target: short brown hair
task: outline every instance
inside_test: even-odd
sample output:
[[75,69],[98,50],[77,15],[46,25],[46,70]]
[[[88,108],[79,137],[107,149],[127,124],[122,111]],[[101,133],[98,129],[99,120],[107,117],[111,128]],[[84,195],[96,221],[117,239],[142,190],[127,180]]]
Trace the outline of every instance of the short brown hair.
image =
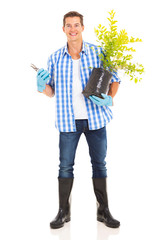
[[67,13],[66,13],[63,18],[63,26],[65,26],[65,21],[67,17],[79,17],[80,18],[80,22],[83,27],[83,15],[82,15],[79,13],[75,11],[71,11]]

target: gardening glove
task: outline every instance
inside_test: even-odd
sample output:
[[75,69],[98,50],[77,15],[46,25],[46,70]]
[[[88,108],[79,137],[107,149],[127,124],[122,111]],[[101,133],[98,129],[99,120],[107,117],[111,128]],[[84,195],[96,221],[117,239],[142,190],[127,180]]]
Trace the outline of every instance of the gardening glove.
[[89,99],[94,103],[99,106],[107,106],[105,105],[110,106],[112,106],[113,101],[112,103],[112,97],[103,93],[101,94],[103,98],[103,99],[93,95],[88,97],[90,98]]
[[49,80],[49,73],[48,71],[43,69],[44,68],[42,68],[38,70],[37,75],[37,87],[39,92],[43,92],[44,89],[45,91],[47,81]]

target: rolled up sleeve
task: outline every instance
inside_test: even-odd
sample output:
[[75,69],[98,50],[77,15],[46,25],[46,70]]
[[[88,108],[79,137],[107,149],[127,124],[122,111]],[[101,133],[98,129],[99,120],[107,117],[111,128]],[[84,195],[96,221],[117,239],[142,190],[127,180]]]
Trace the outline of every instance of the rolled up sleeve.
[[121,83],[121,79],[119,77],[117,72],[112,72],[112,74],[111,83],[116,82],[117,82]]
[[54,67],[53,58],[53,54],[49,56],[51,57],[48,58],[48,62],[47,63],[49,75],[50,77],[47,83],[47,85],[49,85],[54,89],[55,88],[54,75]]

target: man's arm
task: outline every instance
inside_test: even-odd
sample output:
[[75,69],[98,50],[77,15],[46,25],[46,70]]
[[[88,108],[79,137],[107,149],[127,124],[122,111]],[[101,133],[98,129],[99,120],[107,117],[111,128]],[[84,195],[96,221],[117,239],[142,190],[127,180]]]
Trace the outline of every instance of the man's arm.
[[45,91],[44,89],[43,92],[46,96],[51,97],[55,96],[54,95],[54,90],[50,85],[46,85]]
[[110,95],[113,99],[116,94],[118,90],[119,86],[119,82],[113,82],[110,86],[110,88],[108,93],[109,97]]

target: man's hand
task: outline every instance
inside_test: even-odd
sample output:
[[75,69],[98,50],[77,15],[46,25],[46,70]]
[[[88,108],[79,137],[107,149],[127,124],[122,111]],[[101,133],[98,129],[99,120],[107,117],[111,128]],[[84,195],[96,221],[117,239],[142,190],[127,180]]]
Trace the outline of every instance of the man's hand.
[[90,98],[89,99],[94,103],[99,106],[107,106],[105,105],[110,106],[112,106],[113,102],[112,104],[112,97],[103,93],[101,94],[103,98],[104,99],[102,99],[98,97],[93,95],[88,97]]
[[43,92],[44,89],[45,91],[47,81],[49,80],[49,73],[48,71],[43,69],[44,68],[42,68],[38,70],[37,77],[37,88],[39,92]]

